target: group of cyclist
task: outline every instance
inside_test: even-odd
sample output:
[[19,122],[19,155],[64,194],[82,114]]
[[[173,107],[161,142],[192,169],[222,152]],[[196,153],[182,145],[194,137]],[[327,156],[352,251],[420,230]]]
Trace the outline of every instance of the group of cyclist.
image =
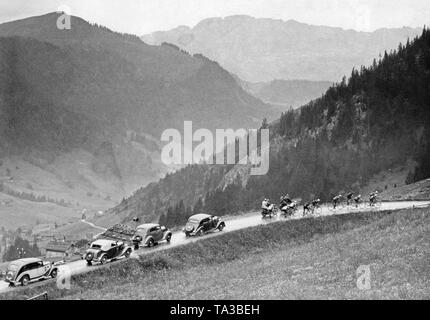
[[[348,206],[353,204],[353,202],[357,208],[362,202],[362,198],[361,194],[354,196],[354,192],[350,192],[346,194],[346,205]],[[378,191],[375,191],[369,194],[369,205],[371,206],[375,206],[377,202],[379,193]],[[339,194],[332,198],[333,209],[334,208],[335,210],[338,205],[339,205],[343,198],[343,194]]]
[[303,207],[303,215],[309,214],[313,214],[315,210],[315,209],[319,209],[321,207],[320,205],[321,201],[318,197],[318,199],[315,199],[309,202],[306,202]]
[[[284,216],[290,216],[294,214],[298,209],[298,202],[291,200],[290,196],[288,194],[281,196],[280,200],[279,209]],[[274,204],[273,205],[267,197],[262,202],[262,213],[263,217],[271,216],[275,214],[276,208]],[[308,213],[313,213],[315,209],[320,208],[321,199],[315,199],[310,202],[305,203],[303,207],[303,215],[310,214]]]
[[[290,196],[287,194],[280,197],[280,199],[279,208],[282,214],[287,215],[292,215],[297,209],[297,202],[291,200]],[[276,214],[276,209],[277,209],[274,204],[270,203],[270,199],[266,198],[262,201],[262,213],[263,217],[271,216],[275,214]]]
[[[362,196],[360,194],[354,195],[353,191],[346,194],[347,195],[339,194],[332,198],[333,209],[336,209],[341,202],[344,197],[346,198],[346,205],[349,206],[354,204],[357,208],[361,204],[362,200]],[[290,196],[287,194],[280,198],[279,208],[282,214],[286,216],[291,216],[297,211],[298,207],[298,202],[291,200]],[[262,202],[262,217],[270,217],[276,214],[276,206],[270,202],[269,198],[265,198]],[[313,214],[315,210],[321,208],[321,199],[315,199],[311,201],[304,203],[303,208],[303,216],[309,214]],[[378,191],[373,191],[369,196],[369,206],[375,206],[379,195]]]

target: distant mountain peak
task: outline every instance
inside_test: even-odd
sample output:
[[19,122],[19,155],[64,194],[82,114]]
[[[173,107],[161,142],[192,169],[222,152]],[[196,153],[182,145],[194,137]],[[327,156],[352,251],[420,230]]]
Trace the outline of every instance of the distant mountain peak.
[[406,42],[407,37],[412,38],[420,34],[421,28],[406,28],[380,29],[373,32],[361,32],[334,27],[310,25],[291,19],[286,21],[281,19],[263,18],[256,18],[245,15],[235,15],[222,18],[218,17],[205,19],[201,21],[192,28],[176,28],[170,31],[158,32],[142,36],[143,40],[149,44],[158,45],[165,41],[176,45],[190,53],[201,53],[213,60],[218,61],[223,67],[247,81],[252,82],[266,82],[275,79],[306,79],[316,81],[335,81],[350,73],[351,68],[371,64],[374,57],[387,50],[395,49],[400,42]]

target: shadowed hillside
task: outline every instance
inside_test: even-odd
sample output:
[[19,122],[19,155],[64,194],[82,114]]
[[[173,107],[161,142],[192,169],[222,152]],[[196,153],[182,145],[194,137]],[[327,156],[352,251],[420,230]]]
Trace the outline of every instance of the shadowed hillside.
[[[171,46],[149,46],[135,36],[116,33],[104,27],[91,24],[77,17],[71,17],[71,30],[58,30],[56,24],[59,14],[53,13],[46,15],[0,24],[0,160],[6,163],[21,161],[21,167],[34,169],[12,171],[10,166],[0,167],[0,178],[10,190],[30,192],[26,186],[31,183],[35,195],[81,203],[80,209],[93,206],[95,210],[105,209],[137,188],[157,179],[171,169],[161,163],[160,154],[160,133],[167,128],[183,129],[183,120],[192,120],[194,128],[227,128],[258,127],[264,117],[275,117],[277,111],[244,91],[230,74],[216,63],[200,55],[192,56]],[[103,204],[94,197],[112,199]]]
[[[125,127],[158,135],[165,129],[171,127],[182,128],[184,119],[193,120],[196,127],[218,128],[229,127],[246,127],[259,125],[265,115],[272,119],[276,114],[270,114],[270,108],[247,94],[237,85],[232,77],[216,63],[200,55],[194,57],[171,46],[151,46],[144,43],[137,37],[115,33],[106,28],[92,25],[77,17],[71,17],[71,30],[60,30],[55,26],[59,14],[54,13],[46,15],[7,23],[0,25],[0,36],[13,36],[28,37],[52,44],[43,50],[36,49],[28,57],[36,72],[29,72],[33,78],[27,78],[28,86],[47,95],[49,87],[49,97],[57,108],[62,107],[104,120],[117,127]],[[48,48],[59,51],[45,63],[39,58],[49,53]]]

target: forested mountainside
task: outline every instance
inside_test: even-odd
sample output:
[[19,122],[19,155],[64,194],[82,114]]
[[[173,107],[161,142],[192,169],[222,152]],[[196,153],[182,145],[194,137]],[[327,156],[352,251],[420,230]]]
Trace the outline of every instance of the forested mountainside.
[[147,45],[136,36],[117,33],[95,24],[91,24],[75,16],[71,16],[71,29],[59,30],[57,26],[58,12],[0,24],[0,160],[5,164],[0,170],[0,179],[9,190],[31,193],[36,197],[46,197],[81,203],[84,209],[98,196],[97,209],[112,205],[137,188],[161,177],[169,170],[160,160],[160,133],[167,128],[183,129],[183,120],[192,120],[194,128],[257,128],[264,117],[273,118],[279,116],[278,111],[244,91],[230,74],[216,63],[201,55],[191,55],[170,45],[156,46]]
[[[330,87],[324,95],[299,109],[286,112],[270,126],[271,134],[270,169],[268,174],[263,176],[251,176],[242,173],[248,169],[241,166],[190,166],[136,192],[132,197],[123,200],[121,205],[111,210],[111,214],[121,214],[126,217],[135,216],[148,217],[161,216],[161,222],[171,225],[183,223],[192,210],[189,206],[195,206],[198,210],[214,214],[229,214],[258,207],[263,197],[268,196],[276,202],[280,195],[287,192],[293,197],[299,197],[305,200],[315,197],[327,200],[340,191],[355,191],[377,172],[413,161],[415,165],[406,179],[410,183],[430,176],[430,30],[424,29],[421,36],[400,46],[396,50],[385,54],[371,65],[353,71],[350,77]],[[207,183],[217,188],[201,188],[203,176]],[[225,171],[224,177],[219,176]]]
[[253,82],[267,82],[277,79],[293,80],[293,79],[336,82],[354,66],[371,64],[373,58],[386,50],[395,49],[399,42],[406,42],[407,38],[412,38],[420,34],[420,28],[397,28],[393,29],[385,28],[376,30],[372,32],[361,32],[332,27],[312,25],[291,20],[285,21],[279,19],[261,18],[256,18],[244,15],[236,15],[222,18],[210,18],[202,20],[195,27],[180,26],[171,30],[155,32],[141,37],[144,41],[150,44],[172,43],[191,53],[201,53],[210,58],[215,60],[228,70],[239,76],[243,80]]
[[114,208],[109,210],[107,214],[118,214],[127,221],[135,217],[144,217],[144,221],[156,221],[161,215],[165,213],[170,205],[174,206],[179,205],[189,211],[193,209],[189,207],[194,205],[194,199],[217,188],[222,181],[225,175],[233,166],[221,165],[198,165],[190,165],[176,172],[168,174],[158,182],[154,182],[138,190],[130,198],[124,198],[120,204]]

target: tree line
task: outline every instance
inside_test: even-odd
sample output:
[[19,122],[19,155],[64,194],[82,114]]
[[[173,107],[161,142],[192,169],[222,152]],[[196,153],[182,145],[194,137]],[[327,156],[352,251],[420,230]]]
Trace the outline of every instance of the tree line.
[[18,235],[15,239],[14,243],[7,248],[4,253],[2,257],[3,261],[11,261],[23,258],[32,257],[38,257],[42,255],[35,241],[32,245],[28,240],[21,239]]
[[0,192],[4,193],[17,198],[29,201],[36,202],[47,202],[56,204],[65,207],[67,207],[72,204],[69,202],[67,202],[63,199],[57,200],[43,195],[41,196],[34,195],[33,193],[16,191],[11,189],[7,187],[1,182],[0,183]]

